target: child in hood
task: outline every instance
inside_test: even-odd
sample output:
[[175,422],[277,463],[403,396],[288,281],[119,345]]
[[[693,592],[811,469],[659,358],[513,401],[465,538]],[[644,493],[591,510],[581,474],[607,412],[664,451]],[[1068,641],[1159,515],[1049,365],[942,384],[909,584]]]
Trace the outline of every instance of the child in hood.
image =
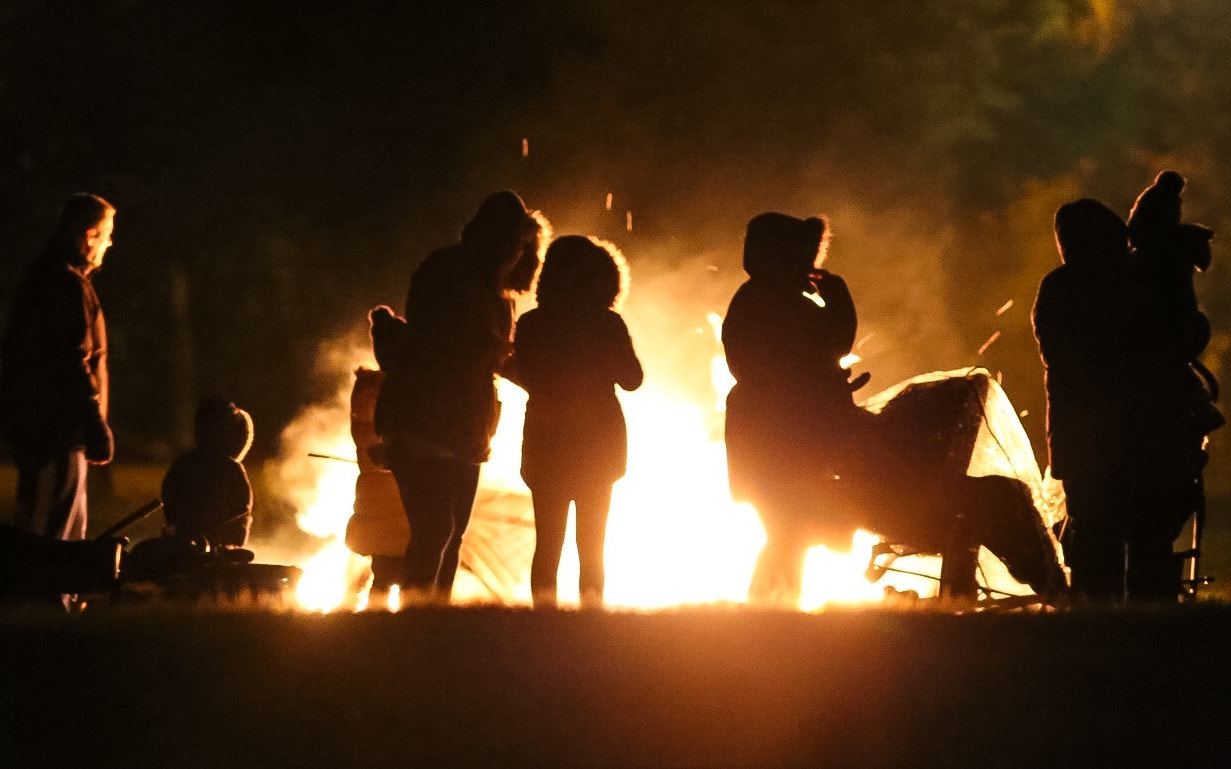
[[248,413],[231,402],[218,398],[207,398],[200,403],[196,413],[194,429],[196,446],[175,459],[163,480],[161,496],[166,520],[177,536],[215,547],[243,547],[247,541],[252,520],[252,490],[246,471],[241,463],[252,445],[254,435],[252,419]]

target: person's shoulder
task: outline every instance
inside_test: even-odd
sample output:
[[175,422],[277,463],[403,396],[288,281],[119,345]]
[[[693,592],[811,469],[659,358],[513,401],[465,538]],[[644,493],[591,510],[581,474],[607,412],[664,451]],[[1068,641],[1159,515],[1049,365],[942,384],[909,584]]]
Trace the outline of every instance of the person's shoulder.
[[626,320],[617,310],[606,308],[599,313],[600,322],[605,328],[609,328],[617,330],[627,330],[627,325]]

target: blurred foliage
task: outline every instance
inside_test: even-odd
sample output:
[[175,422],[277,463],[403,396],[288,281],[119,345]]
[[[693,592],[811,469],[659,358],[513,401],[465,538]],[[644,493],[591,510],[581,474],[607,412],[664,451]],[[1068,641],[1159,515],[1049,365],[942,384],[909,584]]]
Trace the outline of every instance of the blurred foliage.
[[[910,340],[909,365],[942,368],[977,362],[1002,373],[1036,443],[1041,445],[1042,383],[1027,316],[1037,282],[1056,262],[1050,234],[1054,206],[1075,196],[1096,196],[1122,212],[1162,166],[1174,167],[1190,178],[1185,215],[1228,233],[1231,189],[1217,181],[1231,173],[1231,6],[1219,0],[837,0],[833,2],[477,2],[220,2],[171,7],[152,0],[75,4],[15,0],[0,6],[0,132],[0,298],[5,304],[23,264],[36,250],[62,197],[85,187],[111,198],[120,209],[115,248],[99,280],[114,337],[115,417],[123,451],[164,457],[180,443],[191,404],[199,395],[222,393],[250,409],[258,422],[259,451],[273,452],[281,425],[340,384],[313,367],[319,343],[363,329],[365,310],[380,301],[400,306],[409,270],[427,251],[452,239],[481,195],[511,185],[563,227],[617,238],[637,271],[639,254],[653,252],[659,270],[702,254],[723,274],[738,276],[742,223],[761,209],[847,211],[845,254],[882,254],[877,270],[917,259],[939,272],[944,339]],[[1197,282],[1217,333],[1208,364],[1225,372],[1231,324],[1226,258],[1216,253],[1215,267]],[[893,328],[884,316],[900,305],[915,329],[924,309],[895,295],[865,302],[865,323]],[[883,279],[907,293],[919,273],[904,267]],[[876,225],[889,217],[907,232],[890,243]],[[973,353],[996,330],[1002,335],[980,359]],[[634,211],[636,228],[626,231],[624,211]]]

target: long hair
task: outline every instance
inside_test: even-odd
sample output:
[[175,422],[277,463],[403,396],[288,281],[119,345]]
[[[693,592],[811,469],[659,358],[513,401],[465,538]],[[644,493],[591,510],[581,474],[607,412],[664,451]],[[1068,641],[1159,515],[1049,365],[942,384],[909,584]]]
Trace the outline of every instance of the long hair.
[[627,293],[629,282],[629,270],[624,256],[614,244],[595,238],[579,235],[568,235],[555,239],[548,248],[536,290],[536,299],[540,307],[572,309],[618,309]]
[[531,291],[534,287],[543,263],[546,248],[552,237],[552,228],[550,222],[541,211],[534,210],[529,212],[523,238],[525,246],[518,261],[510,271],[505,281],[505,289],[512,294],[525,294]]

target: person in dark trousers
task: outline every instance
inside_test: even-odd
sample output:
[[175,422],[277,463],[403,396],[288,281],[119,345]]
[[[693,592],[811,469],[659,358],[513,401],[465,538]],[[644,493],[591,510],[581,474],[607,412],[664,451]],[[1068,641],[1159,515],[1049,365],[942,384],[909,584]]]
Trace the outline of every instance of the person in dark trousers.
[[1208,318],[1199,310],[1193,277],[1210,266],[1212,231],[1200,225],[1182,222],[1182,193],[1187,181],[1176,171],[1163,171],[1136,199],[1128,218],[1133,298],[1138,324],[1132,370],[1128,385],[1134,398],[1135,434],[1137,507],[1127,534],[1127,594],[1130,599],[1174,600],[1181,590],[1180,560],[1173,554],[1173,543],[1190,517],[1202,518],[1205,503],[1203,481],[1206,436],[1226,422],[1215,404],[1219,384],[1198,359],[1212,336]]
[[205,398],[199,405],[195,415],[194,428],[195,446],[175,459],[164,477],[160,493],[165,519],[176,536],[213,547],[241,548],[247,543],[252,521],[253,495],[249,479],[242,463],[254,440],[253,424],[249,413],[222,398]]
[[411,602],[448,602],[458,566],[460,544],[467,527],[478,484],[480,465],[487,459],[500,412],[494,382],[511,352],[513,303],[508,291],[508,278],[539,226],[516,193],[506,190],[488,196],[462,231],[460,242],[430,253],[412,274],[403,318],[373,330],[378,361],[386,374],[376,406],[376,428],[381,437],[385,462],[396,479],[411,533],[405,556],[404,596]]
[[622,254],[610,243],[572,234],[556,239],[548,249],[536,292],[537,306],[518,318],[510,377],[528,392],[523,439],[521,474],[532,494],[536,536],[530,579],[534,605],[539,608],[557,606],[557,574],[563,547],[570,505],[574,505],[579,566],[579,592],[582,608],[599,608],[603,602],[605,582],[604,542],[614,483],[625,474],[627,459],[627,428],[615,387],[631,392],[641,386],[644,374],[623,318],[617,313],[628,286],[628,269]]
[[748,597],[750,602],[797,607],[800,594],[805,552],[814,543],[847,550],[856,522],[832,493],[853,460],[856,436],[863,430],[865,413],[854,404],[848,371],[839,362],[853,348],[857,319],[853,300],[843,278],[822,269],[829,233],[824,217],[801,219],[773,212],[755,216],[748,224],[744,244],[744,267],[749,277],[733,297],[722,326],[722,340],[727,362],[735,383],[728,395],[725,430],[731,497],[754,505],[765,529],[766,543],[756,562]]
[[82,193],[71,196],[60,210],[54,233],[16,290],[0,353],[0,436],[10,445],[18,473],[15,527],[37,535],[62,540],[84,540],[87,527],[87,474],[89,465],[103,465],[112,460],[114,444],[108,420],[107,336],[103,310],[91,280],[111,244],[116,208],[97,195]]
[[1063,482],[1068,517],[1061,537],[1074,593],[1100,601],[1120,599],[1124,592],[1124,543],[1134,503],[1133,478],[1146,468],[1137,467],[1132,447],[1139,439],[1128,389],[1134,378],[1133,361],[1135,314],[1128,257],[1128,231],[1124,220],[1107,206],[1090,198],[1063,204],[1054,215],[1054,231],[1061,264],[1041,280],[1032,312],[1033,329],[1043,364],[1047,404],[1046,429],[1051,474]]

